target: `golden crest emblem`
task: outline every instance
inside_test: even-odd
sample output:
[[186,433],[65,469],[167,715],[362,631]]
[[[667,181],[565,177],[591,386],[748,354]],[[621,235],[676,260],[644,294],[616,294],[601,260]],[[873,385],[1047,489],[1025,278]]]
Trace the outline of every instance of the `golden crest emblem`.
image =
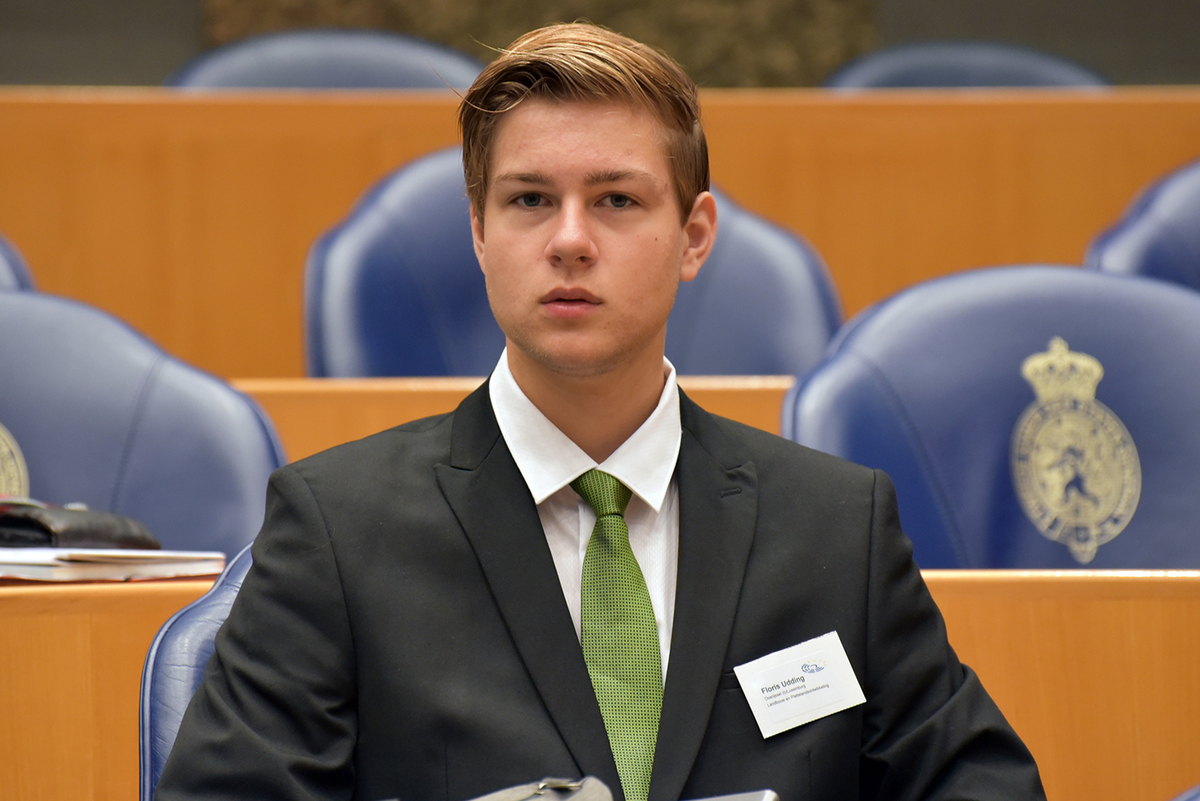
[[27,497],[29,493],[28,471],[23,455],[14,438],[4,426],[0,424],[0,496],[19,497]]
[[1105,373],[1099,361],[1090,355],[1070,351],[1064,339],[1054,337],[1046,351],[1029,356],[1022,364],[1021,374],[1033,387],[1038,399],[1023,412],[1014,429],[1011,450],[1011,464],[1016,494],[1025,513],[1044,535],[1067,546],[1076,560],[1085,565],[1093,560],[1099,547],[1117,536],[1129,523],[1140,499],[1141,471],[1136,448],[1125,426],[1113,412],[1095,399],[1096,387]]

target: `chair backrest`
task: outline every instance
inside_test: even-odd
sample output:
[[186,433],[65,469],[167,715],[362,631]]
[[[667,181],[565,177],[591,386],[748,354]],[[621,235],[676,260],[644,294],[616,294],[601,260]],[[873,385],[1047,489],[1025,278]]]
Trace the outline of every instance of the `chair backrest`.
[[252,561],[250,546],[246,547],[227,564],[225,570],[206,594],[173,615],[161,628],[150,646],[142,674],[139,717],[140,799],[150,801],[179,729],[183,714],[200,684],[206,665],[214,651],[216,633],[227,617]]
[[1172,799],[1172,801],[1200,801],[1200,785],[1198,785],[1189,789]]
[[307,89],[464,88],[469,86],[482,68],[482,63],[452,48],[403,34],[371,30],[333,29],[304,29],[249,37],[202,54],[168,76],[163,85],[196,89],[233,88],[286,88]]
[[[309,374],[318,377],[485,375],[492,370],[505,342],[492,316],[473,247],[459,150],[455,146],[418,159],[388,176],[365,194],[345,220],[319,238],[311,249],[306,270],[306,341]],[[668,327],[666,350],[680,374],[799,374],[814,366],[841,320],[840,305],[829,273],[816,252],[797,236],[745,210],[717,191],[718,233],[714,249],[697,279],[680,287]]]
[[1025,47],[994,42],[966,41],[944,41],[905,44],[868,53],[839,68],[822,83],[823,87],[839,89],[905,88],[1038,87],[1100,87],[1109,85],[1108,81],[1093,71],[1058,56]]
[[9,290],[34,290],[34,281],[27,265],[21,254],[11,242],[0,236],[0,291]]
[[1171,173],[1143,190],[1127,209],[1121,219],[1094,239],[1085,257],[1085,267],[1106,272],[1136,274],[1169,281],[1200,290],[1200,159]]
[[824,362],[785,398],[783,433],[793,440],[888,472],[896,484],[903,527],[914,542],[916,558],[923,568],[1200,568],[1200,538],[1195,535],[1195,498],[1200,479],[1200,294],[1160,282],[1064,267],[1028,266],[967,272],[912,287],[854,318],[835,339]]
[[85,502],[90,508],[124,514],[142,522],[165,548],[219,550],[232,555],[252,540],[262,522],[268,474],[283,462],[282,449],[270,422],[254,402],[225,383],[174,358],[112,316],[79,303],[43,293],[5,292],[0,293],[0,422],[12,434],[27,463],[30,496],[51,503]]

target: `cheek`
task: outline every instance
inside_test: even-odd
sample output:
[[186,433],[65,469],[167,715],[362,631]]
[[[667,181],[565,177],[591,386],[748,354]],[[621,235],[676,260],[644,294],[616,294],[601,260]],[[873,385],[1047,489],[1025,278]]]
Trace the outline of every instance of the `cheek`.
[[527,294],[527,287],[526,272],[520,269],[510,261],[495,257],[498,252],[504,252],[493,250],[493,258],[487,259],[488,265],[484,270],[485,284],[488,296],[495,306],[496,300],[506,304],[510,304]]

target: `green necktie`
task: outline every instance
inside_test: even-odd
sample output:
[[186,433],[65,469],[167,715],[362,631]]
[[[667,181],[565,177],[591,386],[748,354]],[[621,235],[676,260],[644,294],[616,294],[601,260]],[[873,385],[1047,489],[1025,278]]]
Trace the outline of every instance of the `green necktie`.
[[582,568],[581,640],[584,657],[595,690],[627,801],[647,801],[662,701],[662,675],[658,633],[646,582],[629,544],[629,530],[623,516],[632,492],[614,477],[594,468],[571,483],[571,487],[591,506],[597,517]]

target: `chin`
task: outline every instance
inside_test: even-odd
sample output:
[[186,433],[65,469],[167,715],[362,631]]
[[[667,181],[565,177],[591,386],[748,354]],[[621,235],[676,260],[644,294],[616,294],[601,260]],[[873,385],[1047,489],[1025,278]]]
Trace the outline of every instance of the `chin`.
[[529,363],[549,373],[572,378],[592,378],[612,374],[627,368],[636,369],[639,364],[652,361],[656,368],[661,365],[665,335],[638,335],[627,331],[625,336],[597,336],[597,331],[593,331],[549,332],[545,331],[531,332],[529,336],[511,335],[506,337],[510,353],[516,351]]
[[617,360],[602,360],[579,358],[550,357],[545,359],[539,359],[538,363],[546,369],[562,376],[573,378],[590,378],[602,376],[613,372],[621,363]]
[[541,368],[558,375],[573,378],[590,378],[602,376],[613,372],[631,361],[629,354],[598,351],[593,348],[578,348],[562,347],[552,348],[542,347],[533,349],[527,348],[520,348],[523,354]]

